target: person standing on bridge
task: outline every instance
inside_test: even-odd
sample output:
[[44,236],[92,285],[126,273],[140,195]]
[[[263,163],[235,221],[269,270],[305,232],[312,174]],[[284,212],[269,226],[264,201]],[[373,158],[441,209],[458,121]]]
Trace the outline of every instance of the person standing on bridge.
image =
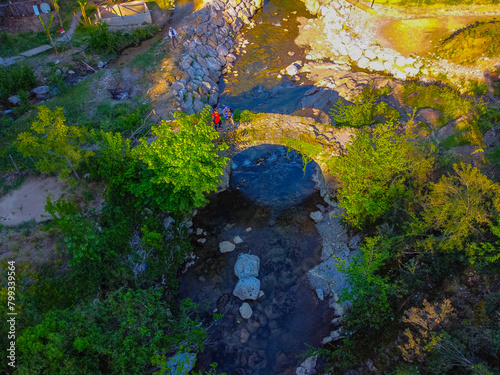
[[174,49],[176,48],[176,44],[178,44],[177,35],[177,34],[176,30],[171,27],[169,27],[169,36],[172,42],[172,44]]
[[222,112],[226,122],[227,127],[229,130],[229,123],[231,123],[233,128],[235,127],[233,117],[233,112],[231,108],[232,107],[226,106],[225,107]]
[[219,113],[217,109],[215,109],[212,115],[212,119],[214,124],[214,128],[215,130],[222,129],[222,127]]

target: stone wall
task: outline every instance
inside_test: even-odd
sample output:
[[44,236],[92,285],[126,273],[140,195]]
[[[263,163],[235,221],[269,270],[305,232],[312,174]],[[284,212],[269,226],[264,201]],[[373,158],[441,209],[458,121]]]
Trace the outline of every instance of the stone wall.
[[183,51],[179,65],[182,75],[172,83],[172,87],[175,91],[178,103],[187,114],[200,113],[206,104],[214,105],[218,104],[219,94],[218,84],[221,75],[231,68],[236,58],[234,54],[235,48],[234,37],[250,20],[263,5],[263,0],[215,0],[205,4],[191,15],[191,20],[178,30],[182,34],[183,42],[181,47]]

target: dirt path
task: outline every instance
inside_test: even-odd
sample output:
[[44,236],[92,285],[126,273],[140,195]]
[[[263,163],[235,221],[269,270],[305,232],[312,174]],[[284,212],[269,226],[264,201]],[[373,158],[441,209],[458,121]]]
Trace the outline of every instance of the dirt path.
[[22,223],[33,219],[38,222],[45,220],[41,215],[48,215],[44,207],[46,203],[46,196],[50,193],[54,196],[54,200],[60,198],[67,189],[69,185],[54,177],[41,178],[37,177],[30,177],[22,184],[20,188],[0,198],[0,224],[9,226],[18,225]]

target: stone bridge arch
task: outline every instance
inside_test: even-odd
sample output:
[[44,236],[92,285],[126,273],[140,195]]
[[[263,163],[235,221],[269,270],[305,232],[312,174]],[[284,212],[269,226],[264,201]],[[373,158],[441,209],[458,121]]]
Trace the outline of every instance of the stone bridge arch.
[[[336,180],[329,172],[327,164],[328,159],[341,153],[345,148],[346,144],[354,134],[353,129],[345,128],[336,128],[316,121],[312,118],[280,114],[266,113],[258,114],[251,120],[238,124],[234,136],[227,140],[229,147],[226,155],[231,159],[237,154],[251,147],[266,144],[280,145],[292,148],[301,153],[306,162],[312,160],[316,162],[320,169],[315,178],[322,195],[326,202],[331,203],[329,198],[334,196],[334,192],[336,188]],[[223,186],[228,186],[232,163],[229,162],[223,177]]]

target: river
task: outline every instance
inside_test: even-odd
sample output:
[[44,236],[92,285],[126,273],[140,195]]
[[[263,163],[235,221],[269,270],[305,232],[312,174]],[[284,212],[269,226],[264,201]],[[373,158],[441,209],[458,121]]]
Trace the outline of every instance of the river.
[[[241,375],[256,374],[295,374],[295,369],[304,360],[300,357],[307,349],[307,345],[318,346],[323,338],[329,334],[331,314],[327,301],[320,301],[309,285],[306,276],[307,271],[320,262],[321,242],[313,220],[308,215],[318,209],[316,205],[324,203],[311,178],[317,166],[313,161],[307,165],[304,172],[300,155],[281,146],[264,145],[251,148],[236,155],[232,160],[233,166],[229,189],[212,197],[209,204],[198,212],[193,221],[195,233],[201,233],[193,237],[196,257],[195,264],[180,276],[180,299],[189,298],[204,306],[207,312],[206,319],[211,322],[211,312],[224,314],[208,331],[209,339],[204,351],[198,355],[197,370],[207,370],[210,363],[218,362],[218,371]],[[249,320],[242,319],[239,309],[243,301],[231,294],[238,280],[234,272],[234,266],[239,254],[256,254],[260,259],[260,269],[259,278],[264,295],[256,301],[247,300],[254,312]],[[238,236],[243,240],[232,253],[219,253],[219,242],[231,240]],[[207,239],[203,244],[199,239]]]

